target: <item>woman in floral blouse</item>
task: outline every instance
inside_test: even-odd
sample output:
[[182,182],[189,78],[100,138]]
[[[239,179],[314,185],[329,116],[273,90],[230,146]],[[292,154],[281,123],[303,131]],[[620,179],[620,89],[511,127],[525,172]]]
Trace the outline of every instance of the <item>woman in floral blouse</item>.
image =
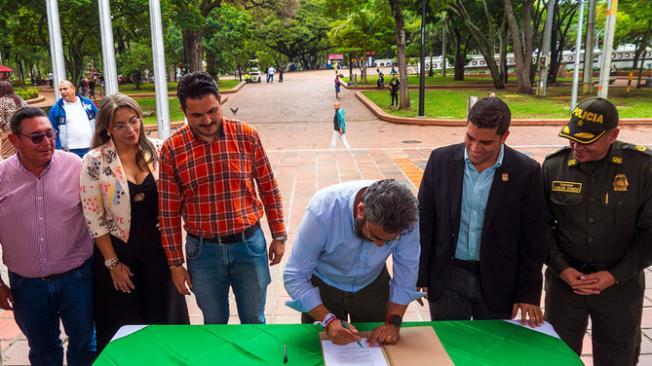
[[123,94],[114,94],[103,99],[101,103],[92,144],[93,150],[84,156],[81,183],[82,204],[88,228],[96,243],[93,263],[94,275],[94,308],[97,333],[98,352],[102,350],[120,327],[127,324],[163,324],[190,323],[185,298],[174,289],[162,246],[160,232],[158,228],[158,194],[156,184],[158,173],[157,149],[145,136],[142,120],[142,110],[135,100]]
[[15,150],[13,146],[9,141],[7,137],[10,129],[10,122],[11,118],[17,109],[28,105],[17,95],[16,95],[11,85],[8,81],[0,81],[0,161],[7,158],[15,153]]

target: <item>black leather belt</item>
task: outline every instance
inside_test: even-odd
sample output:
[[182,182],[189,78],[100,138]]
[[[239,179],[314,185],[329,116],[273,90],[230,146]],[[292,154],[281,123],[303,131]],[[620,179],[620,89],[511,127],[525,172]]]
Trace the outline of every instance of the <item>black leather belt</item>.
[[567,257],[566,259],[570,266],[583,273],[586,274],[594,273],[612,268],[615,263],[595,263],[581,262]]
[[456,258],[453,258],[453,265],[459,268],[461,268],[475,273],[479,273],[480,271],[480,262],[478,261],[472,261],[460,260]]
[[68,275],[79,269],[79,267],[75,267],[77,268],[74,268],[65,272],[60,273],[56,274],[47,275],[47,276],[40,277],[41,280],[47,280],[49,281],[58,279]]
[[250,226],[243,231],[239,233],[222,236],[220,237],[202,238],[196,235],[189,233],[186,235],[197,240],[203,239],[205,241],[214,243],[225,244],[229,244],[238,243],[243,241],[251,237],[260,227],[260,223],[258,222],[255,224]]

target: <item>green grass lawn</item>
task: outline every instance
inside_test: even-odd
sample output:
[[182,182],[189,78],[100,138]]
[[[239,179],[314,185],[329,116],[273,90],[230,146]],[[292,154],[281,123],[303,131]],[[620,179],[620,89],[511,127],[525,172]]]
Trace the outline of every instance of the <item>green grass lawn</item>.
[[[485,84],[492,85],[492,80],[490,77],[470,76],[465,76],[465,80],[461,81],[454,81],[452,74],[445,77],[440,75],[436,75],[432,77],[425,77],[426,86],[433,85],[452,85],[475,84]],[[378,77],[374,70],[373,73],[369,72],[367,79],[367,83],[362,83],[359,74],[358,77],[358,81],[357,85],[362,86],[375,86],[378,78]],[[408,75],[408,83],[412,86],[419,86],[419,77],[416,75]],[[387,88],[391,79],[391,75],[385,73],[385,85]],[[350,78],[345,77],[341,79],[347,83]]]
[[25,100],[32,99],[38,97],[39,88],[35,87],[22,86],[20,87],[13,87],[14,92],[23,99]]
[[[155,91],[155,87],[153,83],[145,83],[141,84],[140,89],[136,89],[135,84],[131,83],[126,84],[120,84],[119,88],[121,92],[127,94],[150,93]],[[220,79],[218,82],[219,91],[223,91],[232,89],[240,83],[240,80],[235,80],[230,77],[226,79]],[[168,91],[175,92],[177,88],[177,82],[168,82]]]
[[[154,125],[158,122],[155,114],[156,110],[156,102],[155,98],[137,98],[137,102],[138,102],[145,113],[154,112],[154,115],[144,118],[144,123],[147,125]],[[180,108],[179,102],[177,98],[169,98],[169,102],[170,120],[171,123],[177,122],[183,120],[184,116]]]
[[[550,98],[539,98],[533,95],[522,95],[512,91],[496,91],[496,96],[502,98],[510,107],[513,118],[556,118],[563,119],[569,117],[570,88],[549,88]],[[489,90],[474,89],[466,90],[426,90],[425,99],[425,116],[432,118],[455,118],[462,119],[466,117],[466,108],[468,96],[476,96],[481,97],[486,96]],[[652,90],[641,89],[632,91],[631,97],[625,97],[623,89],[610,89],[610,100],[616,104],[621,118],[652,118]],[[363,94],[377,104],[388,114],[405,117],[416,117],[418,113],[418,101],[419,97],[418,90],[410,90],[411,108],[407,110],[394,110],[389,107],[391,98],[388,91],[364,91]]]

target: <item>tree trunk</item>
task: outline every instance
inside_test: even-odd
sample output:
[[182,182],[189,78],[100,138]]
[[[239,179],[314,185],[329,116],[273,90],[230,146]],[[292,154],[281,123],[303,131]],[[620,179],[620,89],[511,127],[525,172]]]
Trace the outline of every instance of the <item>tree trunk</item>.
[[463,22],[465,26],[473,38],[478,48],[484,59],[491,74],[492,80],[496,89],[504,89],[505,86],[502,75],[495,60],[493,47],[491,42],[479,28],[474,24],[463,3],[462,0],[457,0],[449,6],[449,9],[456,13],[456,14]]
[[[512,5],[511,0],[504,0],[504,8],[512,38],[512,46],[514,54],[515,66],[517,78],[517,92],[525,94],[529,94],[532,88],[529,75],[530,68],[526,61],[524,45],[521,40],[522,33],[519,28],[517,20]],[[528,14],[531,8],[531,2],[527,0],[523,10],[526,18],[523,21],[525,27],[529,22]]]
[[203,71],[203,66],[202,62],[203,50],[202,44],[203,36],[201,31],[194,31],[186,29],[182,30],[184,58],[188,72]]
[[361,75],[362,83],[366,84],[367,82],[367,56],[365,55],[363,55],[361,59],[362,60],[361,71]]
[[207,48],[206,53],[206,57],[207,73],[212,76],[216,81],[218,77],[217,66],[217,58],[215,54]]
[[406,109],[410,107],[409,90],[408,85],[406,47],[406,36],[404,26],[404,20],[400,3],[400,0],[390,0],[390,5],[396,28],[397,54],[399,71],[400,93],[400,100],[399,109]]

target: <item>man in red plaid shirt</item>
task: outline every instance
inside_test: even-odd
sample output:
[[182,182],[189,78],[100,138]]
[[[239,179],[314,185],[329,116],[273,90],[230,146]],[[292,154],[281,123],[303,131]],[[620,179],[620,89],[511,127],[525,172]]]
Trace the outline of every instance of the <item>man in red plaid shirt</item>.
[[[264,312],[267,285],[271,282],[267,258],[273,266],[281,261],[287,236],[283,220],[282,199],[268,159],[257,133],[250,125],[223,117],[216,82],[207,74],[199,71],[184,76],[179,82],[177,94],[188,124],[164,142],[160,155],[159,203],[162,238],[175,286],[180,293],[190,295],[189,288],[194,292],[207,324],[226,324],[229,318],[229,287],[233,289],[241,323],[265,323]],[[273,239],[267,252],[265,237],[258,223],[265,212]],[[187,234],[186,243],[187,271],[183,266],[184,258],[182,250],[182,217]]]

